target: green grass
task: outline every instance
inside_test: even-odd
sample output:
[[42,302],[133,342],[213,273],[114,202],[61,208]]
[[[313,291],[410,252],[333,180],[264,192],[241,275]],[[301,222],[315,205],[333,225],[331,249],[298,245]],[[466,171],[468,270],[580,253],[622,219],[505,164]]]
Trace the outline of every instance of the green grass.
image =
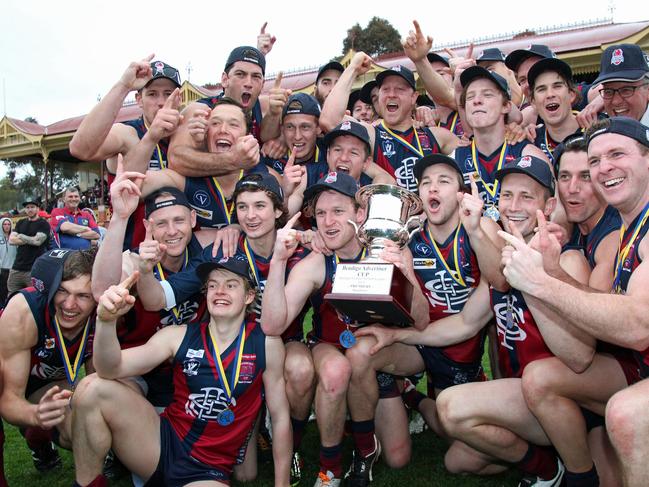
[[[443,459],[447,444],[428,430],[412,437],[412,459],[409,465],[399,470],[391,469],[380,462],[375,468],[375,487],[407,485],[411,487],[424,486],[476,486],[495,487],[516,485],[520,476],[516,471],[492,477],[462,476],[449,474],[444,470]],[[6,475],[10,486],[59,487],[68,487],[72,484],[74,472],[72,454],[60,449],[64,467],[47,474],[41,474],[34,469],[27,446],[15,427],[5,423],[6,442],[4,450]],[[303,486],[312,486],[318,471],[318,436],[315,423],[309,423],[302,447],[305,462]],[[247,484],[251,487],[272,486],[272,463],[268,461],[260,461],[258,480]],[[351,461],[351,439],[346,437],[345,466]],[[132,485],[128,476],[111,483],[116,486],[124,487]],[[488,376],[490,376],[489,364],[486,353],[482,361]],[[423,389],[426,382],[422,380],[418,386]]]

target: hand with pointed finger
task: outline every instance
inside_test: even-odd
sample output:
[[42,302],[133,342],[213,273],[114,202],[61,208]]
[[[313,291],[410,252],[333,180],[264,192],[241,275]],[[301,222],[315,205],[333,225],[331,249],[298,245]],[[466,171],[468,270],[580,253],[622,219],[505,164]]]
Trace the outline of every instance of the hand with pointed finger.
[[354,334],[357,338],[362,336],[373,337],[377,342],[371,346],[369,352],[371,356],[377,353],[382,349],[395,343],[395,329],[389,328],[379,325],[370,325],[372,326],[367,326],[357,329]]
[[110,193],[113,215],[123,219],[128,219],[135,210],[139,204],[141,195],[141,187],[146,175],[136,172],[130,171],[126,173],[123,169],[123,163],[120,155],[118,158],[117,174],[113,182],[110,187]]
[[532,294],[542,285],[543,279],[546,275],[543,266],[543,257],[539,252],[533,249],[526,243],[518,230],[512,226],[513,234],[502,231],[497,233],[514,249],[509,256],[509,249],[507,258],[503,260],[504,267],[503,274],[511,286],[520,291]]
[[266,28],[269,22],[264,22],[257,37],[257,48],[266,56],[272,49],[276,41],[276,37],[266,32]]
[[152,123],[147,132],[156,142],[169,136],[174,133],[180,123],[181,117],[179,110],[181,100],[180,89],[176,88],[168,98],[162,108],[159,109]]
[[61,388],[55,385],[46,391],[36,406],[35,415],[35,421],[39,428],[48,430],[60,424],[64,421],[65,417],[69,410],[69,403],[73,393],[71,390]]
[[259,163],[260,157],[260,150],[258,140],[252,135],[246,135],[238,138],[234,146],[234,152],[235,160],[239,161],[241,169],[247,170],[250,169]]
[[284,168],[281,185],[286,198],[292,195],[296,188],[298,187],[306,173],[306,170],[304,166],[299,164],[295,165],[296,151],[294,147]]
[[231,224],[219,229],[216,233],[213,245],[212,257],[216,258],[219,248],[222,248],[222,258],[228,258],[232,257],[236,254],[239,237],[241,233],[241,227],[237,224]]
[[472,42],[469,47],[465,56],[460,56],[452,50],[448,48],[444,49],[449,57],[448,61],[451,72],[454,77],[459,77],[462,71],[467,68],[471,66],[476,64],[475,59],[473,59],[473,50],[474,46]]
[[537,220],[538,224],[536,233],[529,243],[529,246],[540,253],[543,258],[543,266],[547,274],[554,275],[560,271],[560,259],[562,247],[555,235],[548,231],[548,223],[542,211],[537,209]]
[[198,109],[193,112],[193,116],[188,120],[187,125],[188,131],[192,139],[195,148],[201,149],[204,148],[207,134],[210,113],[208,110]]
[[278,117],[282,115],[282,111],[288,100],[288,99],[292,92],[291,90],[281,88],[281,84],[283,73],[280,71],[277,75],[273,87],[269,92],[269,110],[270,114]]
[[414,30],[411,30],[406,38],[402,43],[406,56],[415,63],[424,59],[425,59],[428,53],[432,47],[433,41],[432,37],[423,35],[418,21],[414,20],[413,22]]
[[470,181],[471,193],[466,193],[458,192],[457,196],[459,204],[459,210],[460,220],[463,226],[469,235],[471,235],[480,230],[480,224],[484,205],[484,201],[480,194],[476,183],[473,174],[470,174]]
[[117,285],[110,286],[102,295],[99,300],[97,307],[97,320],[106,323],[114,322],[119,317],[127,313],[135,303],[135,297],[129,294],[129,290],[137,281],[140,273],[136,271],[123,281]]
[[[505,138],[510,145],[514,145],[525,140],[529,138],[529,133],[526,126],[525,128],[515,122],[511,122],[506,125],[505,130]],[[533,137],[532,142],[535,141]],[[534,136],[535,138],[535,131]]]
[[356,75],[358,76],[362,75],[366,73],[371,69],[373,62],[371,57],[365,53],[359,50],[353,57],[350,63],[350,67],[354,69]]
[[152,78],[152,70],[150,64],[151,60],[154,58],[154,54],[152,54],[139,61],[135,61],[130,64],[122,75],[119,81],[124,87],[130,91],[137,91],[143,88]]
[[139,244],[139,269],[140,273],[144,274],[152,272],[155,267],[162,259],[166,252],[166,246],[153,239],[151,228],[152,223],[147,220],[143,220],[146,231],[145,239]]
[[286,225],[277,231],[273,255],[273,259],[284,261],[287,261],[294,253],[299,243],[299,236],[298,232],[294,227],[302,213],[298,212],[286,223]]

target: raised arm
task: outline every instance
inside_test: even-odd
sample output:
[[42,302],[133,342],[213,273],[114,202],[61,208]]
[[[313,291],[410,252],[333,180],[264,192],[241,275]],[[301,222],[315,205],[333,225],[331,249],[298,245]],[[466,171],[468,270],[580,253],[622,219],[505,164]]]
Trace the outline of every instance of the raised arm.
[[141,60],[130,64],[120,79],[83,120],[70,142],[70,153],[81,160],[102,160],[120,153],[125,150],[123,132],[126,127],[120,124],[113,126],[116,119],[126,97],[131,91],[142,89],[151,78],[152,74],[150,63],[154,55],[152,54]]

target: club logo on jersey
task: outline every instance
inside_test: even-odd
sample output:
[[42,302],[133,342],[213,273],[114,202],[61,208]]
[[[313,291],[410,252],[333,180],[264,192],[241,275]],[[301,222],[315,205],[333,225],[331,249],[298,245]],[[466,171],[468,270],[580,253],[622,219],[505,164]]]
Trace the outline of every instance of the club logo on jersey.
[[430,150],[431,148],[431,144],[430,140],[428,136],[425,132],[421,131],[417,131],[422,150]]
[[390,140],[384,140],[382,143],[383,155],[384,153],[385,157],[390,158],[396,154],[394,143]]
[[240,369],[239,383],[244,383],[248,384],[252,383],[256,370],[256,366],[255,362],[256,358],[256,354],[243,354]]
[[527,334],[519,325],[525,324],[525,319],[523,310],[516,305],[518,298],[514,295],[512,298],[511,310],[513,321],[508,327],[507,320],[507,302],[497,302],[494,306],[494,314],[496,319],[498,336],[501,336],[501,345],[510,350],[514,350],[514,346],[511,342],[519,341],[520,342],[525,341]]
[[45,348],[40,348],[35,352],[37,357],[41,359],[45,359],[50,358],[53,352],[52,350],[48,350],[47,347],[43,347]]
[[204,356],[204,349],[195,350],[195,349],[188,348],[186,355],[186,358],[190,359],[195,358],[203,358]]
[[56,342],[54,338],[46,338],[44,344],[46,349],[51,350],[49,349],[54,349],[56,345]]
[[175,308],[175,312],[171,311],[162,313],[162,316],[158,330],[167,326],[185,324],[195,321],[197,317],[197,311],[199,307],[199,303],[190,299],[189,301],[185,301],[179,304]]
[[464,164],[464,166],[466,171],[473,171],[474,167],[473,166],[473,161],[471,156],[469,156],[465,159]]
[[618,66],[624,62],[624,57],[623,50],[619,48],[613,51],[611,59],[611,64],[617,66]]
[[440,308],[443,313],[454,314],[461,311],[473,289],[471,286],[475,282],[473,278],[467,277],[465,280],[467,287],[459,286],[446,270],[443,269],[431,274],[426,275],[427,280],[425,284],[426,291],[425,293],[430,305],[432,309]]
[[532,162],[532,161],[530,156],[525,156],[521,158],[517,164],[518,167],[523,168],[527,168],[531,166]]
[[351,130],[351,122],[349,121],[345,121],[341,124],[340,129],[340,130],[349,131]]
[[417,254],[424,256],[428,256],[432,253],[432,249],[426,243],[422,242],[418,242],[415,246],[415,250]]
[[188,376],[194,376],[198,375],[198,371],[200,367],[200,362],[195,359],[188,359],[183,362],[183,368],[182,372]]
[[337,172],[329,172],[326,177],[324,181],[324,182],[328,184],[332,184],[336,182],[337,180]]
[[395,178],[398,185],[411,191],[416,192],[417,190],[417,185],[415,177],[414,178],[413,168],[415,164],[419,157],[407,157],[401,161],[400,165],[395,171]]
[[80,224],[84,226],[88,226],[89,224],[89,220],[85,218],[81,218],[79,221]]
[[211,200],[209,194],[205,191],[201,190],[194,192],[193,199],[194,203],[198,205],[203,208],[207,208],[209,205]]
[[[189,394],[188,399],[185,405],[185,410],[186,414],[199,419],[206,420],[216,420],[219,413],[226,409],[228,405],[226,395],[224,391],[217,387],[203,387],[198,393]],[[236,407],[236,398],[232,396],[232,407]]]

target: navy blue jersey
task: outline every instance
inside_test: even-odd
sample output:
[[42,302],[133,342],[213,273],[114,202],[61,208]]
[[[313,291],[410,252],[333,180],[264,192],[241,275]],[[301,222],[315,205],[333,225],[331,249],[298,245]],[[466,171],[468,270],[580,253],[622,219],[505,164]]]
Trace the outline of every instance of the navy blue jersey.
[[382,123],[375,127],[375,141],[373,155],[376,163],[394,177],[398,185],[412,191],[417,192],[417,184],[413,172],[413,168],[417,160],[427,155],[442,152],[439,145],[430,129],[426,127],[419,129],[410,128],[403,132],[389,129]]
[[595,258],[596,252],[599,245],[606,236],[620,228],[622,223],[618,210],[608,205],[604,212],[591,232],[587,235],[583,235],[580,231],[578,225],[574,225],[572,234],[568,242],[563,246],[562,251],[573,250],[578,250],[582,252],[587,259],[592,270],[596,266]]
[[476,147],[476,155],[478,160],[474,163],[472,153],[472,145],[459,147],[455,149],[454,157],[463,173],[465,184],[469,185],[470,182],[469,175],[472,174],[476,175],[475,163],[477,163],[478,167],[479,177],[475,178],[478,189],[486,205],[497,205],[499,197],[499,185],[497,186],[495,197],[492,197],[484,186],[483,181],[492,186],[495,181],[495,174],[497,171],[502,153],[503,157],[502,165],[521,157],[524,149],[530,142],[525,140],[513,145],[508,144],[503,154],[503,146],[500,147],[490,155],[482,155]]
[[[257,100],[251,111],[252,117],[252,127],[251,131],[252,135],[256,138],[260,145],[263,144],[261,137],[261,132],[262,112],[260,102],[261,101]],[[211,110],[220,99],[224,97],[224,92],[212,97],[208,97],[197,100],[197,102],[207,105]]]
[[464,131],[461,120],[457,111],[451,111],[446,120],[438,122],[437,126],[440,127],[445,128],[458,137],[463,137]]
[[[480,272],[476,256],[464,227],[460,226],[457,232],[452,232],[445,242],[434,244],[427,230],[428,222],[424,227],[414,235],[409,244],[413,259],[414,269],[422,290],[429,303],[429,318],[431,322],[458,313],[462,310],[472,291],[480,283]],[[479,333],[475,337],[458,344],[441,348],[442,353],[455,362],[470,363],[480,359],[482,352],[483,334]]]
[[[146,232],[142,223],[145,216],[143,202],[140,202],[134,213],[129,217],[123,245],[123,250],[128,250],[136,248],[144,240]],[[167,155],[168,151],[169,138],[164,138],[159,141],[151,156],[148,166],[148,170],[158,170],[168,167],[168,161]],[[136,119],[123,122],[122,123],[135,129],[138,137],[141,140],[147,131],[143,116]],[[109,187],[114,182],[115,175],[108,172],[108,181]]]
[[[19,291],[26,300],[37,327],[38,337],[36,345],[31,350],[31,359],[29,376],[26,388],[25,397],[29,397],[34,392],[48,384],[66,379],[65,366],[61,354],[59,341],[56,335],[54,318],[55,312],[53,305],[47,306],[47,296],[33,288],[27,288]],[[82,344],[83,327],[73,339],[63,338],[69,359],[73,363]],[[90,319],[88,337],[81,361],[86,363],[92,356],[95,318],[94,311]]]
[[[230,409],[234,414],[234,421],[224,427],[217,422],[218,414],[228,408],[227,395],[223,387],[223,380],[219,378],[219,373],[215,358],[215,353],[207,322],[194,326],[188,326],[183,340],[173,360],[174,397],[172,402],[161,416],[168,419],[175,433],[182,441],[189,455],[208,465],[231,467],[229,472],[245,450],[245,444],[257,418],[263,399],[263,373],[266,367],[265,346],[265,336],[255,321],[245,323],[245,338],[238,382],[233,391]],[[232,375],[238,353],[236,340],[220,355],[227,381],[232,385]]]
[[497,326],[498,340],[497,344],[499,360],[501,371],[506,378],[520,378],[526,366],[533,361],[554,356],[547,346],[522,295],[518,290],[512,289],[505,294],[490,287],[491,302]]
[[[557,163],[554,159],[554,150],[562,141],[556,141],[552,138],[544,125],[541,125],[536,127],[536,134],[534,142],[534,145],[539,148],[545,153],[552,165],[556,174],[558,174],[558,167]],[[573,133],[567,136],[566,139],[577,135],[582,135],[582,129],[580,128]]]

